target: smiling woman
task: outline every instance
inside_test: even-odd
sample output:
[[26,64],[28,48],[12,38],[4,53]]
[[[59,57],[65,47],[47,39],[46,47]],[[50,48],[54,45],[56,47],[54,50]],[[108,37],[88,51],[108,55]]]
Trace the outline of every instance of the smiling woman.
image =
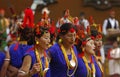
[[41,26],[37,26],[34,30],[35,41],[33,50],[30,51],[25,53],[23,62],[22,66],[19,71],[18,76],[19,77],[27,77],[31,76],[32,77],[40,77],[38,76],[43,77],[50,77],[49,61],[49,59],[46,52],[46,49],[48,49],[50,41],[50,35],[49,28],[48,28]]
[[92,37],[87,35],[83,38],[79,38],[77,44],[77,48],[79,53],[78,54],[78,68],[75,74],[75,77],[81,77],[79,76],[84,77],[102,77],[102,71],[100,70],[102,70],[97,62],[97,61],[94,56],[95,54],[94,50],[95,48],[94,42]]

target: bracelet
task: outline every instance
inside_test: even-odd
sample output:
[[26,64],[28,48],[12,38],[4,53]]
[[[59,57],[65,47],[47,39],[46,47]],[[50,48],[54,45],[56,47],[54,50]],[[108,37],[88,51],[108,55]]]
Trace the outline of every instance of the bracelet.
[[26,74],[26,72],[22,70],[18,70],[19,74],[20,73]]
[[10,59],[8,58],[3,59],[6,61],[10,61]]

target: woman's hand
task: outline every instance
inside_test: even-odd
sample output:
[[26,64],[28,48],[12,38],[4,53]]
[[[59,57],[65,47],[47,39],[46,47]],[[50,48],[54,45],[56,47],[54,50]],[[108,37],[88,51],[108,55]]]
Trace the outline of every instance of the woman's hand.
[[35,63],[30,71],[30,73],[29,73],[31,76],[39,72],[40,72],[40,64],[39,63]]

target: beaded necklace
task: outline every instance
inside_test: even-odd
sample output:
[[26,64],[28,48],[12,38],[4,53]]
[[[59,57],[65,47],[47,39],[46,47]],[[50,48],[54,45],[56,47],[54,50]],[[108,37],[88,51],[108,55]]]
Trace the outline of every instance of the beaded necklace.
[[[35,53],[36,55],[37,61],[40,65],[40,70],[39,77],[45,77],[47,72],[49,68],[49,60],[48,60],[46,52],[44,52],[44,56],[45,60],[44,63],[45,61],[45,65],[44,67],[41,60],[40,57],[38,49],[35,49]],[[44,68],[43,70],[43,66]]]
[[[67,76],[71,77],[72,76],[73,76],[77,68],[78,64],[78,62],[75,54],[73,48],[69,49],[71,50],[72,59],[69,61],[67,54],[63,45],[61,44],[60,43],[60,47],[63,54],[68,68],[67,71]],[[73,73],[71,74],[69,74],[69,70],[72,70],[70,69],[74,69]]]
[[82,57],[82,58],[84,62],[87,69],[87,74],[88,72],[87,77],[95,77],[95,74],[96,72],[94,64],[92,58],[91,59],[91,63],[90,61],[91,65],[92,68],[89,67],[88,62],[85,56]]

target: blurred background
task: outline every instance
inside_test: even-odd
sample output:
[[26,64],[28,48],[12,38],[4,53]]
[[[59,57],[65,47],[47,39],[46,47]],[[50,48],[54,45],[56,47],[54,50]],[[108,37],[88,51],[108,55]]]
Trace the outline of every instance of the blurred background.
[[[10,18],[15,17],[13,16],[18,16],[18,17],[22,15],[22,13],[26,7],[30,7],[34,11],[35,17],[35,18],[34,22],[37,23],[42,17],[42,11],[44,7],[46,7],[48,8],[50,13],[49,16],[54,22],[56,24],[59,18],[63,17],[63,13],[65,9],[69,9],[71,17],[78,17],[78,19],[81,19],[80,14],[82,12],[86,13],[85,14],[85,18],[89,20],[90,15],[91,16],[94,18],[94,22],[97,24],[101,24],[101,27],[103,27],[105,18],[106,19],[109,18],[111,10],[115,12],[115,18],[118,22],[118,27],[120,27],[119,25],[120,19],[120,0],[4,0],[0,0],[0,8],[4,9],[5,13],[5,17],[9,19]],[[103,45],[104,53],[103,55],[105,58],[103,62],[104,70],[104,77],[109,77],[109,59],[107,58],[109,49],[113,47],[113,40],[117,41],[119,45],[119,41],[120,43],[120,29],[119,29],[116,31],[111,32],[110,30],[111,34],[109,35],[107,35],[103,33]],[[118,66],[120,69],[120,58],[119,60],[119,66]],[[120,75],[120,71],[118,71],[119,73]],[[37,2],[42,1],[39,3]],[[108,39],[111,38],[113,39]],[[36,1],[36,3],[34,2]],[[119,46],[118,44],[118,48]],[[120,55],[118,56],[120,57]]]
[[[95,4],[97,3],[93,1],[98,1],[96,0],[55,0],[58,1],[54,3],[50,3],[46,6],[49,8],[50,12],[50,18],[51,18],[56,21],[63,15],[63,11],[66,9],[69,9],[71,14],[71,16],[75,17],[75,16],[79,17],[80,16],[80,12],[84,11],[86,14],[87,19],[89,16],[93,16],[96,22],[96,23],[100,23],[102,24],[105,18],[106,18],[110,15],[107,14],[109,14],[109,10],[114,9],[116,12],[117,17],[116,15],[116,17],[119,21],[120,19],[120,15],[119,17],[120,11],[119,12],[120,8],[117,4],[117,6],[114,5],[105,9],[103,8],[104,9],[95,8],[94,4]],[[0,7],[5,9],[6,13],[5,15],[8,17],[12,16],[12,15],[9,8],[12,7],[13,7],[14,10],[17,15],[20,15],[21,14],[21,10],[22,11],[27,7],[31,7],[31,6],[33,2],[33,0],[16,0],[18,1],[14,0],[1,0],[0,3]],[[35,20],[36,23],[40,18],[41,16],[41,11],[44,6],[42,5],[38,5],[36,9]],[[115,2],[118,3],[120,2],[119,0],[110,0],[112,1],[117,1],[119,2]],[[92,1],[93,3],[93,7],[92,4],[92,3],[89,1]],[[104,1],[106,0],[102,0]],[[107,0],[109,1],[111,1],[109,0]],[[105,7],[107,7],[106,5]]]

